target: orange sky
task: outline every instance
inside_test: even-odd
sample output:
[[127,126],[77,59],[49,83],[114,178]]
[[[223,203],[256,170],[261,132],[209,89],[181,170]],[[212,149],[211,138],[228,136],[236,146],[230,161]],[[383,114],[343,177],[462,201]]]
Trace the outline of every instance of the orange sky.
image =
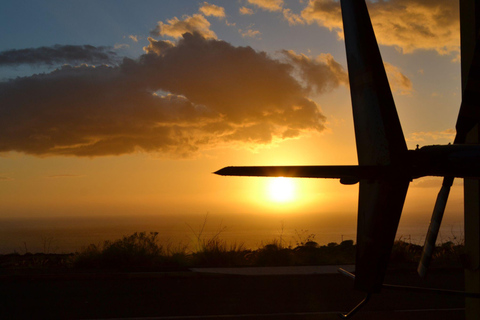
[[[337,181],[294,179],[295,196],[288,202],[276,203],[268,197],[270,179],[222,177],[211,174],[226,165],[300,165],[357,164],[339,6],[334,0],[282,1],[241,0],[226,3],[219,1],[145,1],[140,4],[124,1],[67,5],[57,1],[24,4],[9,0],[0,4],[0,27],[9,31],[0,45],[0,152],[0,218],[78,216],[82,217],[178,214],[231,214],[254,213],[279,221],[295,215],[310,213],[324,217],[345,214],[355,221],[358,186],[343,186]],[[368,3],[408,146],[448,143],[452,141],[460,97],[458,1],[391,0]],[[440,179],[425,178],[413,183],[408,194],[402,223],[417,221],[427,224],[440,184]],[[457,181],[450,197],[446,215],[447,226],[462,223],[462,181]]]

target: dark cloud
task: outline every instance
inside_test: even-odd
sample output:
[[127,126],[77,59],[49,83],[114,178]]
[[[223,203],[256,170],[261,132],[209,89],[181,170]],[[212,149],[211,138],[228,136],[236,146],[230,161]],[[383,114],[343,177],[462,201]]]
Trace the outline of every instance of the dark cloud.
[[18,50],[14,49],[0,52],[0,66],[13,66],[23,64],[39,65],[40,64],[52,65],[57,64],[70,64],[83,63],[95,65],[102,64],[112,64],[118,62],[116,53],[112,51],[109,47],[96,47],[89,45],[55,45],[51,47],[45,47],[21,49]]
[[224,144],[245,145],[266,144],[276,140],[296,137],[307,131],[323,131],[325,119],[318,105],[307,97],[308,92],[291,74],[294,69],[291,64],[272,59],[263,52],[258,52],[249,47],[235,47],[223,41],[205,38],[198,34],[187,34],[175,44],[150,39],[149,50],[137,60],[125,59],[117,66],[65,66],[50,73],[15,79],[0,83],[0,152],[15,151],[42,156],[57,155],[91,156],[124,154],[138,151],[166,153],[177,156],[188,156],[198,151]]
[[168,40],[162,40],[158,41],[150,37],[148,37],[149,45],[143,48],[143,50],[147,53],[154,53],[158,55],[160,55],[165,51],[175,46],[176,45],[172,42]]

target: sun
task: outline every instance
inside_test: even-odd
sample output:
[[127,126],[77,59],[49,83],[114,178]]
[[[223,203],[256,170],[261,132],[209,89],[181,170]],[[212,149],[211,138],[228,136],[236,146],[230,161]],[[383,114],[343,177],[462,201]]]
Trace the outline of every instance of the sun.
[[295,199],[295,185],[293,180],[287,178],[281,177],[276,178],[272,179],[268,187],[268,191],[270,199],[275,202],[289,202]]

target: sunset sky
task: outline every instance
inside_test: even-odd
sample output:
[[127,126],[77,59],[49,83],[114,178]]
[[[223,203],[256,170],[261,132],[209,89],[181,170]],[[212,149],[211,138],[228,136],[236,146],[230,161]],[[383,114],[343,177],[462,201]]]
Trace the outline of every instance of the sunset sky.
[[[311,222],[355,225],[358,187],[341,185],[337,180],[292,179],[286,186],[288,199],[278,199],[279,191],[271,190],[272,179],[215,176],[211,173],[227,165],[330,165],[357,164],[339,1],[334,0],[140,1],[59,1],[1,1],[0,9],[0,221],[19,218],[34,220],[71,217],[95,218],[142,217],[222,215],[225,225],[234,224],[243,216],[273,223],[294,221],[297,227],[307,229]],[[409,148],[452,142],[461,93],[460,81],[458,1],[392,0],[367,2]],[[427,227],[441,179],[423,178],[413,182],[407,196],[402,224],[413,221]],[[445,219],[447,228],[462,222],[462,181],[458,179],[451,193]]]

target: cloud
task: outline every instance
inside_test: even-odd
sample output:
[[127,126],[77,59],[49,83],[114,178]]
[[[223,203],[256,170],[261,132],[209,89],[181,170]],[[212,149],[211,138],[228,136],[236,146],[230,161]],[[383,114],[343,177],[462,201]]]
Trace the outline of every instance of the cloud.
[[310,58],[303,54],[297,54],[293,51],[282,50],[282,53],[293,66],[297,69],[300,76],[305,82],[306,87],[311,91],[318,93],[320,93],[331,90],[342,84],[347,86],[348,82],[348,77],[347,73],[341,65],[337,62],[334,59],[330,54],[322,54],[314,59]]
[[[310,0],[307,7],[302,11],[301,16],[307,23],[311,24],[316,22],[319,26],[325,27],[332,31],[332,30],[336,30],[340,33],[344,32],[343,31],[343,26],[342,22],[340,4],[333,0]],[[342,38],[343,34],[339,36]]]
[[[305,86],[310,90],[316,93],[320,93],[331,90],[341,85],[349,86],[348,75],[346,70],[329,54],[322,54],[313,59],[303,54],[297,54],[293,51],[282,50],[282,53],[287,59],[289,63],[296,67],[297,71],[304,82]],[[386,71],[392,91],[396,91],[404,95],[410,95],[413,91],[412,83],[409,78],[403,74],[399,68],[388,63],[384,63]]]
[[[411,187],[418,188],[436,188],[440,189],[442,185],[443,178],[439,177],[423,177],[419,179],[415,179],[411,184]],[[463,182],[462,179],[455,179],[453,185],[454,186],[463,186]]]
[[129,35],[128,38],[129,38],[136,43],[138,42],[139,38],[137,35]]
[[249,29],[245,30],[239,29],[239,32],[243,38],[252,38],[261,39],[260,36],[261,36],[261,32],[257,30]]
[[438,142],[444,143],[453,142],[456,134],[456,129],[448,129],[442,131],[420,132],[415,132],[410,135],[407,139],[407,141],[416,142],[425,144],[440,143]]
[[114,45],[114,49],[117,50],[121,49],[128,48],[131,46],[127,44],[122,44],[118,43]]
[[85,63],[93,65],[102,64],[112,64],[116,63],[118,59],[116,53],[112,51],[110,47],[97,47],[89,45],[58,45],[58,44],[51,47],[45,47],[21,49],[14,49],[0,52],[0,66],[14,66],[22,64],[38,65],[43,64],[49,65],[60,64],[76,64]]
[[[394,47],[404,53],[411,53],[417,50],[436,50],[440,55],[459,52],[459,8],[457,1],[445,0],[391,0],[389,1],[367,1],[369,12],[379,44]],[[317,23],[332,30],[336,30],[341,39],[343,35],[343,31],[340,6],[337,0],[310,0],[309,4],[302,12],[302,17],[309,23]]]
[[300,15],[292,13],[293,12],[289,9],[283,9],[283,15],[285,19],[289,24],[290,25],[301,25],[305,24],[305,22],[303,18]]
[[191,16],[186,15],[181,18],[184,20],[180,20],[176,17],[169,20],[165,23],[159,21],[157,27],[150,33],[155,36],[166,36],[178,39],[181,38],[184,33],[197,33],[201,35],[205,38],[217,39],[216,35],[210,28],[210,24],[206,18],[201,14],[194,14]]
[[82,175],[74,174],[57,174],[55,175],[49,175],[48,178],[71,178],[82,177]]
[[165,51],[175,46],[175,43],[171,41],[167,40],[162,40],[158,41],[153,38],[149,37],[148,36],[149,45],[145,47],[143,47],[143,50],[147,53],[154,53],[158,55],[160,55]]
[[239,13],[243,15],[252,15],[254,13],[252,9],[246,7],[242,7],[239,9]]
[[218,18],[224,18],[225,16],[225,11],[223,7],[221,7],[211,4],[204,2],[202,6],[198,10],[206,16],[214,16]]
[[236,26],[236,24],[234,21],[233,23],[227,22],[229,21],[225,19],[225,24],[228,26]]
[[138,152],[152,152],[177,157],[190,156],[200,151],[222,145],[253,146],[271,143],[286,138],[293,138],[307,132],[324,130],[325,119],[318,105],[308,98],[308,93],[292,75],[294,68],[291,64],[270,58],[266,53],[256,51],[249,47],[235,47],[223,41],[207,39],[196,33],[187,33],[175,43],[151,39],[146,53],[135,60],[126,58],[117,66],[64,66],[52,72],[0,82],[0,152],[16,151],[41,156],[61,155],[90,157],[106,155],[117,155]]
[[284,2],[283,0],[248,0],[248,3],[252,4],[264,10],[269,11],[278,11],[282,10]]
[[410,95],[413,91],[412,83],[408,77],[403,74],[399,68],[390,64],[386,62],[384,64],[385,70],[387,74],[390,86],[392,91],[396,91],[403,95]]

